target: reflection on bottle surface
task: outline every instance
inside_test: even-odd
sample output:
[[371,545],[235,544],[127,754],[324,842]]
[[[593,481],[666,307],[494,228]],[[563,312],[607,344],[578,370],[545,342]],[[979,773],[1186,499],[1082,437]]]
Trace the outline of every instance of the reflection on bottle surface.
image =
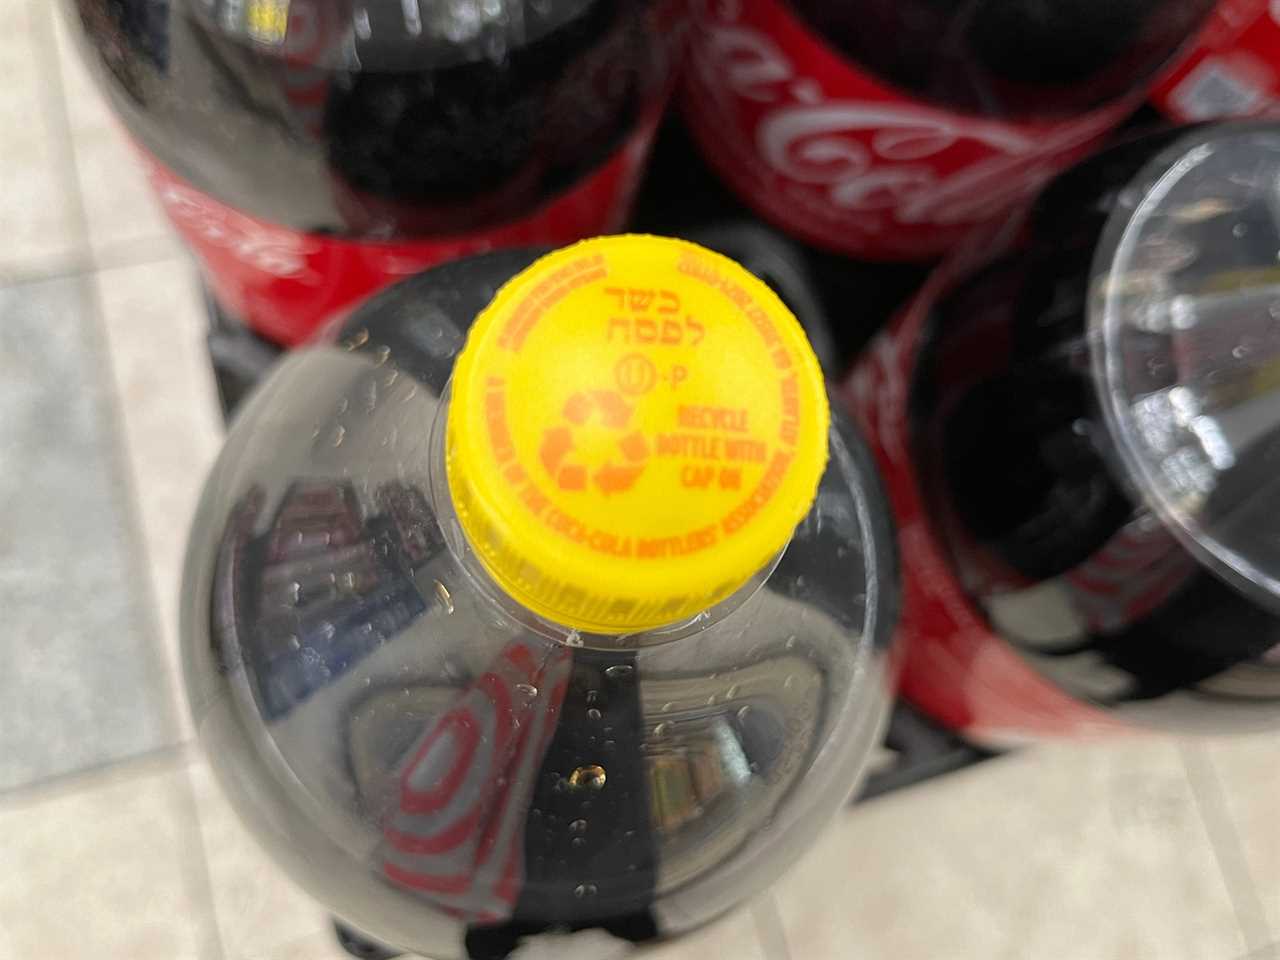
[[460,233],[496,221],[513,220],[603,162],[627,136],[650,103],[663,97],[670,56],[643,1],[562,0],[474,4],[331,0],[201,0],[197,2],[69,0],[70,13],[88,41],[91,64],[103,66],[109,92],[130,131],[157,161],[195,189],[256,217],[298,230],[393,236]]
[[[268,848],[329,909],[374,937],[432,957],[504,956],[546,930],[574,930],[638,943],[675,936],[709,920],[762,886],[803,850],[853,788],[886,703],[885,640],[894,588],[878,491],[859,440],[841,419],[832,424],[816,497],[783,553],[728,598],[673,625],[625,634],[569,629],[532,614],[504,594],[471,549],[444,479],[446,387],[472,321],[501,284],[535,259],[513,252],[452,264],[400,285],[356,314],[333,341],[292,354],[242,411],[212,476],[193,537],[184,598],[186,674],[202,737],[238,809]],[[613,451],[610,427],[600,423],[601,450]]]
[[929,304],[928,332],[916,366],[911,407],[912,452],[931,521],[962,589],[977,603],[991,629],[1013,644],[1038,672],[1078,699],[1143,723],[1180,729],[1232,729],[1276,722],[1280,677],[1268,655],[1280,642],[1272,524],[1276,486],[1270,475],[1280,437],[1273,380],[1280,309],[1273,258],[1280,247],[1273,179],[1280,141],[1270,129],[1223,126],[1198,135],[1171,133],[1121,144],[1062,177],[1039,197],[1020,241]]

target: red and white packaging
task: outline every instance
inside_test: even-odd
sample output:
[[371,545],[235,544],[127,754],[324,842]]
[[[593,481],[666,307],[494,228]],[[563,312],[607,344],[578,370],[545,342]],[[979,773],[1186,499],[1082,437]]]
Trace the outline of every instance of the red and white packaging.
[[1008,641],[998,634],[964,591],[924,502],[922,483],[911,453],[909,396],[929,318],[936,300],[987,251],[1002,246],[1017,230],[1012,224],[975,235],[968,254],[945,262],[887,328],[871,342],[843,386],[844,399],[872,449],[889,497],[896,524],[902,574],[901,612],[893,644],[902,695],[936,720],[976,741],[1000,747],[1050,738],[1089,738],[1129,730],[1126,725],[1096,707],[1076,699],[1039,674]]
[[1151,94],[1151,103],[1165,115],[1179,122],[1194,122],[1225,117],[1264,117],[1280,115],[1280,3],[1275,0],[1220,0],[1198,37],[1178,63],[1159,80]]
[[200,261],[214,296],[225,309],[260,335],[284,346],[298,345],[338,313],[403,278],[449,260],[502,248],[532,245],[560,246],[589,236],[618,232],[624,224],[652,142],[657,121],[656,115],[640,126],[610,160],[567,191],[527,216],[478,232],[425,239],[378,242],[299,232],[250,216],[191,186],[150,157],[143,157],[148,176],[170,220]]
[[973,226],[1000,215],[1081,156],[1136,108],[1145,92],[1065,120],[1013,122],[969,116],[929,106],[877,80],[838,53],[797,18],[781,0],[705,0],[695,21],[682,98],[687,123],[709,162],[746,202],[782,229],[812,244],[864,260],[911,260],[932,258],[955,246]]

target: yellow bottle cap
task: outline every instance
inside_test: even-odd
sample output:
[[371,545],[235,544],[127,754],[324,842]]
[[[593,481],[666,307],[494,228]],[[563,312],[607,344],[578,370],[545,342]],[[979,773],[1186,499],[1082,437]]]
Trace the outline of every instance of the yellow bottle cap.
[[448,484],[462,529],[489,575],[515,600],[546,619],[580,630],[614,634],[655,628],[689,618],[738,590],[782,548],[811,505],[827,459],[829,414],[822,371],[797,320],[768,286],[728,258],[685,241],[632,234],[588,240],[546,255],[509,281],[476,320],[455,368],[446,435]]

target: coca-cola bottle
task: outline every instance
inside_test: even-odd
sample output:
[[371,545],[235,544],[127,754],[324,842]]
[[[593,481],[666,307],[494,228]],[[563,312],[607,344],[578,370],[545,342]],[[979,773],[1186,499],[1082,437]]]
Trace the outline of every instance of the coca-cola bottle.
[[1139,137],[1117,145],[1051,182],[1026,214],[944,264],[909,307],[876,340],[849,380],[847,399],[868,429],[893,503],[905,571],[899,639],[905,696],[945,722],[983,739],[1089,734],[1136,725],[1181,730],[1232,730],[1280,722],[1280,495],[1276,467],[1280,459],[1280,247],[1280,126],[1220,124]]
[[1161,113],[1182,123],[1222,118],[1275,116],[1280,108],[1280,6],[1267,0],[1220,0],[1195,39],[1151,90],[1150,101]]
[[527,243],[561,243],[621,227],[671,81],[683,29],[683,0],[87,0],[66,0],[90,61],[144,158],[153,184],[177,229],[197,254],[220,307],[270,340],[287,345],[299,342],[332,314],[398,278],[460,255]]
[[954,245],[971,226],[1000,213],[1078,157],[1137,108],[1155,77],[1214,6],[1212,0],[992,0],[961,4],[946,0],[700,0],[683,97],[685,117],[713,167],[762,215],[812,244],[862,259],[905,260],[932,258]]
[[384,291],[283,361],[242,407],[205,489],[188,548],[183,601],[183,654],[189,701],[213,767],[249,827],[298,882],[361,935],[437,960],[545,956],[593,960],[693,930],[770,884],[850,797],[882,726],[888,701],[888,643],[898,591],[888,513],[868,450],[841,410],[829,411],[825,379],[797,321],[767,285],[727,258],[690,243],[647,235],[591,239],[554,252],[508,250],[442,265]]

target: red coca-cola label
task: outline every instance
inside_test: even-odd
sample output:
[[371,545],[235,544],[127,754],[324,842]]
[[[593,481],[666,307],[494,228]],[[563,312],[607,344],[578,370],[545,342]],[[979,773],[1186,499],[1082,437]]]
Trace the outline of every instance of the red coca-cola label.
[[484,231],[395,242],[367,242],[293,231],[232,208],[187,183],[152,158],[144,157],[149,177],[172,223],[200,260],[211,289],[222,306],[262,336],[288,347],[302,342],[328,320],[368,296],[405,277],[442,262],[497,249],[533,245],[562,245],[586,237],[619,231],[624,225],[653,137],[657,117],[649,117],[609,160],[565,193],[526,216]]
[[718,173],[764,216],[800,238],[829,249],[863,259],[921,259],[938,255],[956,244],[975,225],[999,215],[1085,153],[1139,104],[1143,93],[1068,120],[1014,123],[962,115],[926,105],[862,72],[808,29],[780,0],[705,0],[695,25],[682,103],[692,132]]
[[1156,85],[1151,93],[1151,102],[1166,115],[1180,122],[1194,122],[1224,117],[1273,116],[1280,114],[1280,3],[1275,0],[1220,0],[1190,49]]
[[[881,470],[896,520],[903,576],[901,613],[893,647],[900,666],[901,692],[907,699],[948,726],[979,740],[1003,745],[1041,738],[1094,736],[1124,729],[1124,725],[1100,710],[1076,699],[1037,673],[1009,642],[997,634],[963,589],[927,510],[911,452],[908,413],[909,392],[931,309],[938,296],[972,264],[972,257],[947,263],[868,348],[843,387],[846,404],[863,429]],[[972,246],[989,250],[1002,241],[994,232]]]

